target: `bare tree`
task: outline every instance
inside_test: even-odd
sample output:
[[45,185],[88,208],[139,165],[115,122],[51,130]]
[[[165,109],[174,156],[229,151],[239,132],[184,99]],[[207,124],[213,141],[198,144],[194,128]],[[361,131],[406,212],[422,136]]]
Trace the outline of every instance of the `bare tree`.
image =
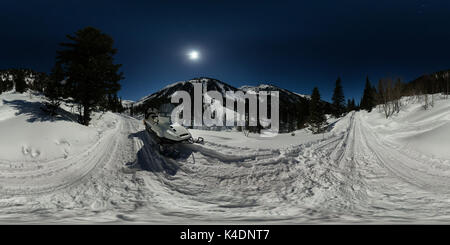
[[448,99],[449,89],[449,72],[447,71],[443,76],[445,77],[446,81],[446,94],[445,98]]
[[384,105],[386,101],[385,102],[385,97],[383,84],[382,80],[379,80],[378,84],[377,93],[377,103],[378,111],[379,113],[383,112],[381,111],[383,107],[382,105]]
[[403,90],[403,83],[402,83],[400,78],[398,78],[393,88],[393,97],[394,109],[396,113],[399,113],[402,107],[401,99]]
[[378,86],[378,103],[380,103],[380,110],[382,108],[386,118],[388,118],[395,113],[399,113],[402,107],[401,99],[403,91],[403,84],[399,78],[394,85],[393,78],[384,78],[379,81]]
[[393,111],[391,100],[392,100],[392,80],[389,78],[384,78],[379,81],[379,93],[381,97],[382,103],[382,107],[386,118],[387,118],[392,115]]
[[424,94],[424,108],[425,110],[429,108],[430,104],[428,97],[428,94]]

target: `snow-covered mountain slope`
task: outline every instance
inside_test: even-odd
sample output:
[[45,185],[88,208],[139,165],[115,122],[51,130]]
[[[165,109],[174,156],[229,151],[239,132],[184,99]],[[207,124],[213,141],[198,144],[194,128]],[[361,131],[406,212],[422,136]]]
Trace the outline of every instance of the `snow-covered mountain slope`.
[[216,79],[203,77],[203,78],[192,79],[187,81],[182,81],[171,84],[165,87],[159,91],[143,98],[137,101],[134,105],[139,106],[153,101],[164,100],[168,100],[173,93],[177,91],[186,91],[191,94],[193,94],[193,83],[202,83],[203,93],[207,91],[218,91],[225,99],[226,91],[242,91],[247,92],[254,91],[252,92],[267,91],[279,91],[281,103],[288,103],[292,104],[299,103],[303,103],[306,101],[302,98],[309,98],[306,96],[291,92],[285,89],[280,88],[273,85],[269,85],[263,84],[256,86],[244,86],[237,88],[220,81]]
[[[127,222],[160,224],[237,223],[291,224],[296,223],[383,223],[390,222],[413,223],[449,223],[450,216],[450,158],[444,150],[449,148],[448,131],[450,100],[437,99],[434,107],[424,110],[415,98],[405,99],[405,107],[398,115],[386,120],[376,108],[371,112],[353,112],[331,123],[329,132],[315,136],[305,129],[296,131],[295,135],[281,134],[270,140],[251,134],[247,137],[241,132],[191,130],[193,135],[205,137],[205,144],[184,144],[175,146],[179,155],[170,157],[161,155],[155,140],[145,132],[141,122],[128,116],[110,113],[93,115],[93,124],[88,127],[76,125],[68,119],[47,120],[36,108],[41,98],[12,93],[0,95],[0,127],[2,134],[7,133],[12,145],[11,151],[0,151],[0,223],[76,223]],[[59,154],[55,141],[64,138],[68,143],[69,155]],[[25,144],[42,152],[34,158],[26,154],[22,156],[22,148]],[[47,131],[40,139],[34,139],[41,129]],[[63,123],[69,132],[62,132],[58,125]],[[12,120],[21,127],[10,130]],[[17,105],[24,105],[31,110],[19,110]],[[76,132],[90,136],[77,138]],[[1,134],[3,147],[6,142]],[[53,150],[55,155],[48,157]],[[84,147],[76,146],[81,142]]]
[[281,103],[288,103],[292,104],[299,103],[303,103],[304,101],[303,97],[297,94],[285,89],[283,89],[273,85],[261,84],[262,85],[254,86],[244,86],[240,87],[240,89],[246,92],[252,91],[256,92],[263,91],[278,91],[280,96],[280,99]]
[[130,100],[122,100],[122,105],[124,108],[128,108],[132,106],[135,102]]
[[297,94],[299,96],[309,99],[311,99],[311,95],[307,95],[298,93],[294,93]]
[[239,90],[232,86],[222,82],[216,79],[203,77],[201,78],[192,79],[187,81],[182,81],[171,84],[163,88],[157,92],[143,98],[142,98],[135,103],[135,106],[146,105],[144,104],[155,102],[153,101],[158,101],[162,100],[170,102],[170,96],[177,91],[185,91],[189,93],[192,98],[194,93],[193,89],[194,89],[193,83],[201,83],[203,88],[202,92],[211,91],[217,91],[221,93],[225,98],[226,91],[235,91]]

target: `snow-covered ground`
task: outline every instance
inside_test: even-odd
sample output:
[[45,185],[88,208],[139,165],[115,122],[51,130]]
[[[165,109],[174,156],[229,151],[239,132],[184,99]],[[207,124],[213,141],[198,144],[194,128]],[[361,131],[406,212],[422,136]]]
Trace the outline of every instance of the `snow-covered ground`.
[[180,153],[176,159],[160,155],[152,138],[145,132],[141,121],[127,116],[110,113],[95,113],[91,127],[85,127],[73,122],[69,107],[65,106],[61,117],[54,119],[46,117],[40,110],[42,98],[36,95],[4,93],[0,96],[0,223],[92,223],[107,222],[164,223],[270,223],[295,224],[299,223],[408,222],[450,222],[450,216],[450,115],[450,100],[438,99],[434,108],[424,110],[415,98],[404,98],[405,107],[399,114],[387,120],[376,108],[371,112],[353,112],[331,124],[329,133],[313,135],[307,130],[299,130],[294,134],[281,134],[271,140],[253,135],[246,136],[241,132],[223,132],[192,130],[192,135],[205,137],[205,144],[181,145],[176,148]]

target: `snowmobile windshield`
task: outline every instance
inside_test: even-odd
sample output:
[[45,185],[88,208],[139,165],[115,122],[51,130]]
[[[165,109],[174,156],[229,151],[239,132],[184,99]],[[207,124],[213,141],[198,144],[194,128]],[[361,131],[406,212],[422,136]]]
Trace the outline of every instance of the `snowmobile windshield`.
[[171,117],[169,116],[167,117],[160,115],[158,119],[159,121],[159,123],[164,124],[172,124],[171,119]]
[[170,119],[171,115],[171,112],[160,112],[159,115],[161,117],[169,117]]
[[174,109],[174,105],[172,104],[162,104],[159,109],[159,115],[162,117],[169,117],[170,119],[172,111]]
[[155,123],[159,123],[170,124],[172,123],[171,118],[171,116],[166,114],[158,113],[159,114],[155,114],[151,113],[153,114],[148,114],[146,118],[144,118],[148,121],[153,121]]

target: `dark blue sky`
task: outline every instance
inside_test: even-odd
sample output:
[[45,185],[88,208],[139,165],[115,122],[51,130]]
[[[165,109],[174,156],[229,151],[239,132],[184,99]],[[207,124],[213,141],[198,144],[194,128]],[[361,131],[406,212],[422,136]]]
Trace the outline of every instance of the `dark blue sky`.
[[[399,76],[408,81],[422,74],[450,68],[450,1],[425,0],[329,1],[186,1],[95,1],[2,0],[0,7],[0,69],[15,67],[24,67],[46,72],[51,69],[59,42],[65,41],[65,35],[87,26],[97,27],[114,38],[119,51],[115,60],[123,65],[122,70],[125,74],[120,95],[125,99],[136,100],[163,87],[169,83],[201,76],[213,77],[238,87],[245,84],[269,83],[301,93],[309,94],[314,86],[318,86],[324,99],[330,100],[336,77],[341,76],[346,97],[360,98],[367,74],[373,83],[383,76]],[[188,60],[185,53],[196,48],[201,54],[201,59],[195,62]]]

